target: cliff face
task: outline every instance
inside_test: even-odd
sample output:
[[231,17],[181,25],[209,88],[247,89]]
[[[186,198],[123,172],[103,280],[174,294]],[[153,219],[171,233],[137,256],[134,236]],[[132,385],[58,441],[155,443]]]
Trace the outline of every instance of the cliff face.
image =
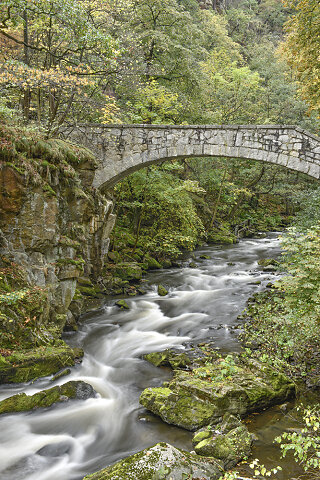
[[89,151],[59,140],[45,140],[35,134],[0,124],[0,330],[5,333],[0,341],[0,349],[6,349],[10,352],[16,348],[32,348],[50,344],[55,345],[65,325],[73,326],[74,314],[77,310],[77,281],[79,277],[90,277],[97,280],[101,273],[109,242],[108,238],[113,226],[112,202],[104,195],[90,187],[95,167],[95,159]]

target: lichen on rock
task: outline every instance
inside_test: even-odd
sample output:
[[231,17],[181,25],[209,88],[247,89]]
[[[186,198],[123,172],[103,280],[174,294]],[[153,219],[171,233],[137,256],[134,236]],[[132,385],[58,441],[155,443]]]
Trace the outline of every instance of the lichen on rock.
[[180,480],[190,478],[206,480],[218,480],[223,472],[223,467],[221,462],[212,458],[204,458],[179,449],[165,443],[159,443],[122,460],[114,465],[92,474],[85,477],[84,480],[166,480]]

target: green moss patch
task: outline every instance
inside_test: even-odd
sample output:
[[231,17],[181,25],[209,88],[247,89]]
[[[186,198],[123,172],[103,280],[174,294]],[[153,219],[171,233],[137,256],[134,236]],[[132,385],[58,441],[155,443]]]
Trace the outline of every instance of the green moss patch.
[[93,474],[86,476],[84,480],[127,480],[131,479],[140,480],[179,480],[192,478],[206,480],[218,480],[223,472],[222,463],[217,460],[210,458],[203,458],[185,451],[176,448],[166,443],[159,443],[122,460],[114,465]]
[[0,355],[0,383],[19,383],[24,382],[41,377],[53,374],[67,366],[73,366],[83,355],[82,349],[74,349],[64,344],[56,347],[53,346],[41,347],[31,350],[16,351],[7,356]]
[[165,422],[179,426],[192,431],[206,425],[218,423],[226,412],[237,415],[244,416],[251,412],[263,409],[277,403],[281,403],[295,394],[295,385],[285,374],[257,360],[240,359],[229,356],[225,359],[220,359],[203,367],[197,368],[190,372],[176,370],[173,378],[166,388],[148,388],[143,391],[140,398],[140,403],[145,407],[161,417]]
[[0,402],[0,414],[19,412],[26,411],[38,408],[47,408],[56,403],[60,403],[72,399],[81,399],[83,400],[96,396],[92,386],[82,381],[71,381],[59,386],[55,386],[46,390],[41,391],[33,395],[29,396],[24,393],[21,393],[10,397]]

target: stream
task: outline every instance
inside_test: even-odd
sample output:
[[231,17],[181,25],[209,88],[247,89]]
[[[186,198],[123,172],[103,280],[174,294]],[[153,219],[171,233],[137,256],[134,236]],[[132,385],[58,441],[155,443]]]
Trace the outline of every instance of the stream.
[[[20,392],[30,394],[72,380],[83,380],[91,384],[99,394],[97,398],[60,404],[50,409],[0,416],[0,480],[77,480],[122,458],[163,440],[177,447],[192,451],[191,432],[166,424],[139,405],[139,394],[147,386],[158,386],[172,375],[169,369],[157,368],[141,358],[143,354],[171,347],[185,348],[186,344],[211,341],[220,352],[240,351],[238,339],[241,323],[237,318],[250,296],[276,277],[260,270],[257,263],[260,258],[277,256],[280,252],[277,234],[269,234],[266,238],[246,239],[235,245],[203,247],[194,252],[197,268],[189,268],[187,260],[184,267],[152,272],[146,276],[147,295],[125,299],[131,310],[121,311],[114,303],[114,299],[108,300],[102,308],[85,314],[80,321],[78,332],[67,334],[65,338],[70,345],[83,347],[85,353],[83,362],[73,368],[71,374],[53,383],[49,377],[28,384],[1,385],[0,400]],[[248,419],[248,427],[256,436],[254,455],[266,464],[280,464],[278,447],[272,444],[273,438],[294,421],[277,407]],[[297,475],[295,464],[289,460],[281,460],[285,472],[276,477],[285,480]],[[170,291],[167,297],[159,297],[155,288],[160,282]],[[210,259],[200,259],[200,255],[208,255]]]

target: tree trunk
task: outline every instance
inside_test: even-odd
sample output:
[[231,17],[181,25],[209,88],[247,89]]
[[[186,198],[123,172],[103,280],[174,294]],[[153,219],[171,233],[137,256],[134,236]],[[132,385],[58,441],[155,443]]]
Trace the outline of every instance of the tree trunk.
[[[30,63],[29,52],[29,48],[27,45],[29,44],[28,21],[28,17],[26,8],[23,13],[24,27],[23,32],[24,30],[24,62],[28,67]],[[30,99],[31,93],[29,88],[25,88],[24,90],[23,101],[23,115],[26,121],[28,121],[30,116]]]

